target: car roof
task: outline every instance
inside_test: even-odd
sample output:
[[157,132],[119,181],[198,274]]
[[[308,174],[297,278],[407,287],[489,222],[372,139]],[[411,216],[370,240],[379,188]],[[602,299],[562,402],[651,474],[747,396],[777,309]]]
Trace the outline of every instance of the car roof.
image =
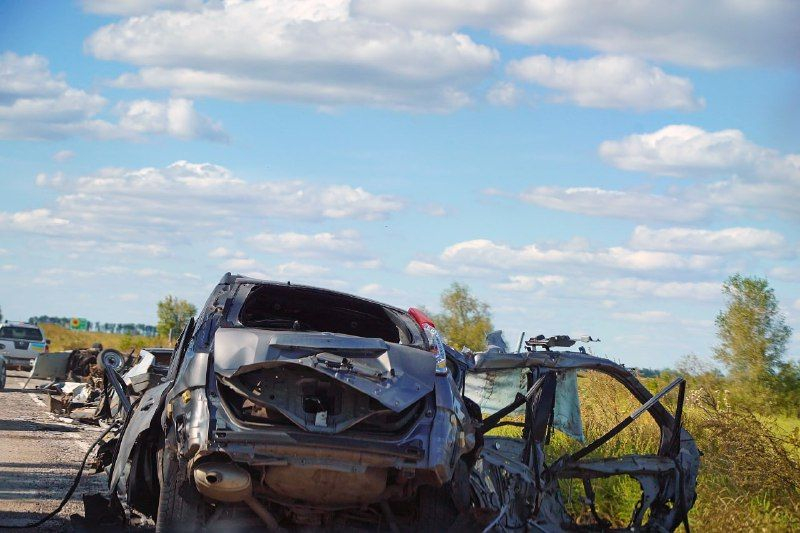
[[7,321],[3,323],[0,323],[0,327],[7,326],[21,327],[33,329],[39,329],[39,325],[22,322],[11,322]]

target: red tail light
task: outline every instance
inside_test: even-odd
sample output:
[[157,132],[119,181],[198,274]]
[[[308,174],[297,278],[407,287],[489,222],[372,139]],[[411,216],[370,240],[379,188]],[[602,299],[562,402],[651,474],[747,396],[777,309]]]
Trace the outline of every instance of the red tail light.
[[415,321],[422,328],[427,325],[431,327],[435,328],[434,322],[421,310],[417,308],[409,308],[408,313]]

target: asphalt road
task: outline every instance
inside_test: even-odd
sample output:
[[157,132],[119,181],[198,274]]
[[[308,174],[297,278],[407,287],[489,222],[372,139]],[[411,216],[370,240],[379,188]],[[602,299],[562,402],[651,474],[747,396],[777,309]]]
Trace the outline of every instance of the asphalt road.
[[[103,430],[83,425],[63,423],[47,409],[48,396],[32,392],[33,387],[43,381],[32,380],[27,391],[22,389],[27,373],[11,371],[8,375],[6,388],[0,392],[0,526],[23,525],[42,517],[57,507],[70,486],[82,460],[91,443],[98,438]],[[91,474],[85,471],[79,486],[71,499],[56,517],[39,527],[35,531],[74,531],[69,518],[74,512],[83,515],[82,494],[105,492],[107,479],[105,473]]]

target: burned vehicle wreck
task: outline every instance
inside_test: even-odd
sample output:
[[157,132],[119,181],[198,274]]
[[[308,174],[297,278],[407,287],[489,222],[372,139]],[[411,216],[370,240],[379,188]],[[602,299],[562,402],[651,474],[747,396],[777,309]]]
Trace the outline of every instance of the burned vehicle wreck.
[[463,508],[469,506],[469,471],[475,460],[475,413],[460,394],[467,363],[453,350],[449,359],[434,355],[424,327],[409,313],[365,299],[322,289],[266,282],[225,275],[195,320],[190,321],[179,340],[164,383],[149,389],[128,413],[110,468],[110,489],[131,509],[155,518],[157,530],[192,529],[251,518],[268,527],[363,525],[373,528],[392,523],[426,523],[430,529],[443,529],[456,517],[452,494],[459,491]]
[[[548,342],[529,341],[526,350],[516,354],[497,344],[480,354],[462,353],[443,343],[430,319],[417,309],[406,311],[344,293],[284,283],[267,282],[226,274],[180,337],[164,381],[146,390],[132,405],[121,398],[126,415],[104,463],[113,500],[126,512],[153,517],[158,531],[210,529],[229,526],[273,529],[446,530],[451,528],[558,531],[592,526],[574,520],[563,505],[557,480],[568,477],[583,479],[589,494],[592,479],[614,475],[629,475],[641,483],[642,498],[633,515],[630,526],[645,530],[675,530],[693,505],[699,453],[681,423],[680,404],[674,417],[628,370],[610,361],[582,353],[551,350]],[[584,458],[603,442],[589,444],[586,451],[553,460],[545,456],[544,446],[551,433],[560,377],[581,368],[597,369],[618,379],[642,405],[641,412],[620,422],[621,430],[645,411],[659,423],[662,444],[657,455],[604,460]],[[496,399],[489,389],[504,376],[520,384],[506,405],[487,405],[485,399]],[[507,423],[522,426],[521,438],[495,437],[491,431]],[[608,528],[599,516],[595,528]],[[110,368],[109,381],[119,380]]]
[[[479,435],[506,424],[519,426],[521,438],[483,436],[483,448],[471,474],[473,505],[494,517],[490,527],[500,531],[562,531],[566,530],[673,531],[683,523],[688,530],[688,513],[695,501],[700,454],[693,439],[681,424],[686,381],[678,377],[654,395],[625,367],[606,359],[587,354],[583,347],[578,351],[559,351],[552,348],[572,346],[576,341],[563,336],[547,338],[540,336],[525,342],[526,351],[508,354],[502,340],[485,352],[477,355],[466,389],[480,402],[484,412],[494,411],[479,424]],[[569,453],[551,457],[546,450],[555,428],[583,439],[580,418],[575,392],[577,372],[595,372],[622,387],[640,406],[592,441]],[[633,478],[642,494],[630,512],[627,524],[617,527],[598,513],[593,482],[617,476]],[[605,457],[600,454],[603,446],[642,416],[651,416],[660,435],[655,453]],[[509,377],[513,383],[521,378],[520,389],[509,403],[495,410],[480,401],[497,394]],[[579,501],[586,512],[578,516],[566,505],[563,481],[578,480],[584,491]],[[676,388],[677,392],[676,412],[672,415],[659,401]],[[518,419],[506,417],[517,408],[524,412]]]

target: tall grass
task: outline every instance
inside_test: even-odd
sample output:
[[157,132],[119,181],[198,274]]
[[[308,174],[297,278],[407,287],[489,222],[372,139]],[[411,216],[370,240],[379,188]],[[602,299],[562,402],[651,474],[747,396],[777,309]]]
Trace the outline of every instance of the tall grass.
[[113,348],[125,352],[132,350],[136,351],[145,347],[168,347],[168,339],[164,337],[151,337],[109,333],[71,330],[55,324],[40,324],[47,338],[51,340],[50,351],[65,351],[82,348],[87,348],[96,343],[102,344],[104,348]]
[[[703,454],[697,488],[698,498],[689,516],[691,525],[698,531],[783,531],[800,530],[800,422],[753,411],[730,400],[730,395],[723,389],[714,389],[690,383],[684,410],[684,426],[693,436]],[[602,435],[637,407],[638,403],[616,380],[595,372],[586,372],[579,377],[579,393],[587,442]],[[641,494],[637,482],[630,477],[616,476],[593,481],[598,512],[618,528],[626,525]],[[660,435],[658,427],[651,417],[644,415],[589,457],[606,457],[657,452]],[[584,501],[585,496],[581,482],[566,480],[560,483],[568,510],[581,522],[590,520],[590,512]],[[566,453],[575,452],[584,445],[556,431],[546,447],[547,461],[551,462]],[[646,385],[654,391],[664,384],[667,378],[645,380]],[[519,437],[518,430],[504,427],[493,433]],[[665,407],[674,411],[675,397],[674,392],[664,399]]]

